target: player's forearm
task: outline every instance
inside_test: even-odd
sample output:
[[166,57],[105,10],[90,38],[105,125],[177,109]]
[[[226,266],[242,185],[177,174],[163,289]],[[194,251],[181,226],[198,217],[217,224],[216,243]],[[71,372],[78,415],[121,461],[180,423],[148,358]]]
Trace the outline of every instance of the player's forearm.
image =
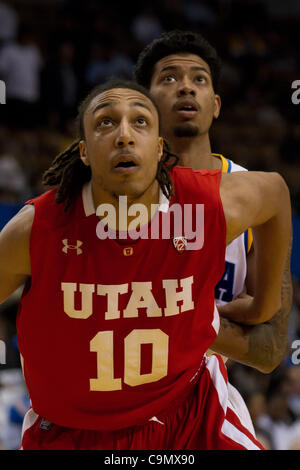
[[274,370],[281,362],[287,350],[287,339],[289,316],[292,304],[292,283],[290,271],[290,261],[292,245],[292,237],[290,241],[281,288],[281,307],[269,322],[257,325],[250,326],[238,324],[224,318],[221,318],[219,334],[211,349],[216,352],[227,356],[236,361],[255,368],[263,372],[268,373]]
[[[215,352],[223,355],[235,361],[256,369],[264,373],[270,373],[279,365],[284,355],[286,348],[286,344],[285,335],[282,335],[282,342],[277,340],[278,337],[274,329],[274,325],[269,322],[253,326],[241,325],[221,317],[221,323],[219,335],[210,348]],[[281,317],[281,311],[277,314]]]
[[287,350],[288,329],[289,319],[289,315],[291,310],[292,304],[293,290],[290,269],[290,261],[292,245],[292,238],[291,236],[285,268],[281,288],[281,307],[278,312],[274,315],[268,323],[271,327],[269,335],[273,343],[273,351],[272,356],[275,368],[281,362]]

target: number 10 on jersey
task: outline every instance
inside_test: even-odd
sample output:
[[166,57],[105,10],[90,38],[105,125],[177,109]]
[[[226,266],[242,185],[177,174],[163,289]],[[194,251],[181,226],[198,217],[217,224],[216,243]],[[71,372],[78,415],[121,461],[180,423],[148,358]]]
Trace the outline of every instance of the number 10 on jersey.
[[[168,367],[169,336],[160,329],[134,329],[124,338],[124,383],[130,386],[137,386],[147,383],[156,382],[167,375]],[[97,378],[90,378],[90,391],[114,391],[122,389],[122,379],[114,377],[114,335],[113,331],[101,331],[90,341],[90,351],[97,353]],[[150,373],[145,374],[141,374],[141,348],[142,344],[152,344],[152,369]]]

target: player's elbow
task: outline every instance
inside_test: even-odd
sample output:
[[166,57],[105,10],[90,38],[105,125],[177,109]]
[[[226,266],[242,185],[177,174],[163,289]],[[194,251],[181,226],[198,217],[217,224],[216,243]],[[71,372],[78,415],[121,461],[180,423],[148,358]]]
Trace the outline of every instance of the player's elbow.
[[285,352],[281,348],[279,352],[276,348],[273,348],[273,351],[266,356],[263,356],[262,361],[253,365],[258,371],[264,374],[269,374],[273,372],[281,363],[284,358]]
[[262,366],[259,371],[265,374],[269,374],[273,372],[282,362],[285,356],[287,342],[284,344],[282,344],[282,348],[278,351],[274,351],[273,354],[268,362],[262,365]]
[[271,373],[278,367],[279,363],[272,363],[270,364],[264,364],[257,368],[260,373],[266,374],[266,375]]
[[290,206],[290,192],[288,186],[285,181],[284,179],[279,173],[275,172],[271,172],[270,175],[273,192],[276,196],[280,206],[284,205],[286,206]]
[[276,308],[267,306],[267,307],[260,310],[256,309],[256,311],[250,316],[252,317],[245,318],[242,323],[251,326],[263,324],[269,322],[277,312],[279,310]]

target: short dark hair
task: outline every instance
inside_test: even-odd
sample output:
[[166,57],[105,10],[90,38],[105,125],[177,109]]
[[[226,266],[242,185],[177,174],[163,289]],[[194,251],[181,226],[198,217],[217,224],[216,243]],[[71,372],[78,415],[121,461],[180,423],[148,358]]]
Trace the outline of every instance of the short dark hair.
[[164,33],[145,47],[139,55],[134,70],[134,79],[140,84],[149,90],[155,65],[159,60],[169,55],[179,53],[190,53],[195,54],[202,58],[209,66],[211,71],[213,86],[215,91],[217,91],[221,72],[221,61],[215,49],[201,34],[190,31],[182,31],[177,29]]
[[[118,88],[130,89],[138,91],[151,100],[158,113],[160,127],[160,112],[154,100],[143,86],[133,81],[121,80],[113,78],[108,81],[92,89],[85,99],[83,100],[78,109],[77,125],[78,138],[64,151],[55,157],[50,167],[45,172],[43,176],[43,184],[50,187],[57,186],[56,203],[64,203],[66,211],[70,207],[76,196],[80,191],[85,182],[91,180],[91,169],[83,164],[80,157],[80,150],[79,145],[80,141],[85,139],[85,135],[83,121],[85,112],[93,98],[106,91],[111,89]],[[158,164],[156,178],[162,190],[166,197],[170,198],[174,193],[173,183],[169,171],[178,163],[178,157],[170,151],[169,146],[164,139],[163,156]]]

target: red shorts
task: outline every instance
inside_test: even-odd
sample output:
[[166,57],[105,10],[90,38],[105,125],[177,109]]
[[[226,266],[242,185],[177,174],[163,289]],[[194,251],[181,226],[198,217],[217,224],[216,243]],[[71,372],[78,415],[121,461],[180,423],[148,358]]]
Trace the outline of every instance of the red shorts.
[[110,432],[103,431],[72,429],[55,425],[38,416],[31,408],[24,419],[21,449],[28,450],[257,450],[264,449],[247,428],[242,425],[237,413],[228,397],[227,372],[223,362],[216,354],[206,359],[206,365],[192,394],[174,409],[165,412],[153,418],[144,425]]

